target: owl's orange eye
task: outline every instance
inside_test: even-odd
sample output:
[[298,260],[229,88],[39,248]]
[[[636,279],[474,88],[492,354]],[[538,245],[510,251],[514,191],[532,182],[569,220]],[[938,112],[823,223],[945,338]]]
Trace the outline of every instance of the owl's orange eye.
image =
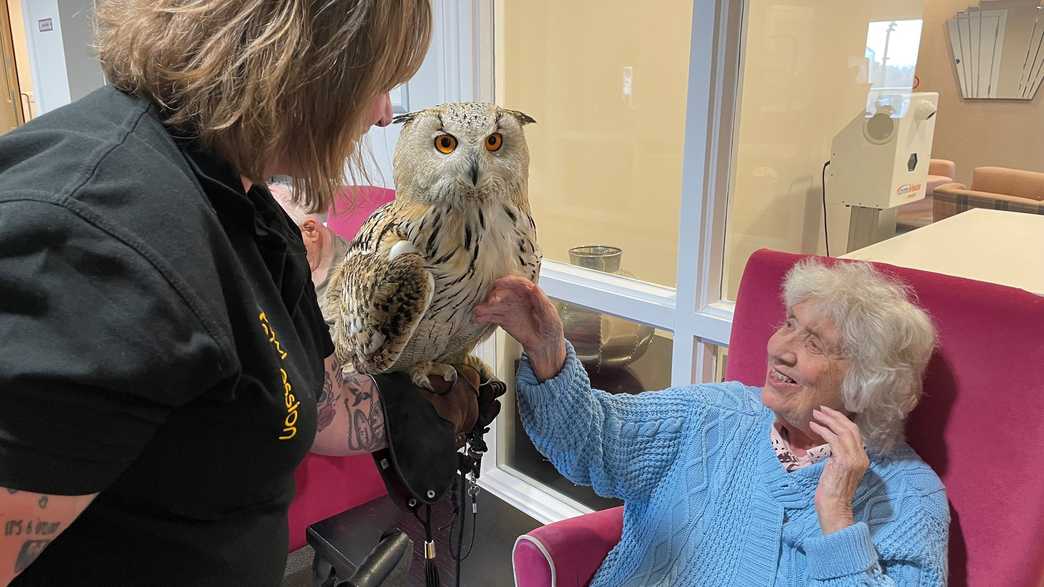
[[493,152],[499,150],[502,146],[503,142],[503,138],[501,133],[495,133],[490,135],[489,135],[485,141],[485,147],[488,151]]
[[458,142],[456,138],[449,134],[441,134],[435,138],[435,148],[441,153],[446,154],[450,154],[456,149]]

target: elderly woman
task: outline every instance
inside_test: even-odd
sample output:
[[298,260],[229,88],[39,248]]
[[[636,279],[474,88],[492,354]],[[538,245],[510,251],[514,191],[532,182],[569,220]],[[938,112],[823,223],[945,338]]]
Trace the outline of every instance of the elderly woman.
[[591,585],[944,585],[949,516],[946,495],[938,477],[903,441],[904,419],[919,401],[922,373],[934,347],[934,328],[925,313],[909,301],[906,289],[861,262],[827,267],[809,259],[793,268],[783,284],[788,316],[768,342],[765,382],[761,390],[736,383],[690,385],[636,396],[612,395],[595,390],[566,340],[553,306],[535,285],[515,277],[499,280],[486,303],[475,310],[477,321],[499,324],[524,346],[526,353],[516,380],[519,408],[524,426],[538,448],[573,482],[592,485],[599,494],[625,499],[623,536],[594,577]]
[[[301,233],[313,285],[321,309],[331,269],[342,260],[347,252],[349,244],[326,225],[326,213],[309,211],[295,200],[293,186],[285,183],[271,183],[268,187],[271,194],[297,226]],[[333,324],[333,319],[324,312],[324,318],[328,324]]]

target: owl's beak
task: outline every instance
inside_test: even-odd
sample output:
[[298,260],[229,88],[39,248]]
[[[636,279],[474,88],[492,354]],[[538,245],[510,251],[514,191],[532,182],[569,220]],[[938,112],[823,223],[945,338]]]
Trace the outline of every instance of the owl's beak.
[[477,186],[479,170],[478,169],[478,161],[472,160],[470,164],[470,176],[473,186]]

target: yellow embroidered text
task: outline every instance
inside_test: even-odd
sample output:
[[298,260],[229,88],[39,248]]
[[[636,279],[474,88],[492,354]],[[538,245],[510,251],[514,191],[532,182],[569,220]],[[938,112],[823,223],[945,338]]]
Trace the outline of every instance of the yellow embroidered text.
[[[279,440],[285,441],[296,438],[297,430],[296,424],[298,420],[300,403],[293,394],[293,388],[286,370],[281,367],[279,370],[284,393],[284,402],[287,412],[283,422],[283,428]],[[274,329],[269,322],[265,312],[259,312],[259,319],[263,331],[279,355],[281,360],[285,360],[288,355],[283,349]]]

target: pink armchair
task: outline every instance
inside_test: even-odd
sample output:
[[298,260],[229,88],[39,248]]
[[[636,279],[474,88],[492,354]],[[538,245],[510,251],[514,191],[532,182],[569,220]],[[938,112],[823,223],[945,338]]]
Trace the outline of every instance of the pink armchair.
[[[940,345],[926,372],[925,397],[908,422],[908,441],[942,478],[951,504],[949,559],[951,585],[1004,585],[1016,587],[1038,587],[1044,583],[1044,477],[1044,393],[1044,298],[1013,288],[879,264],[911,285],[939,328]],[[619,540],[622,523],[620,507],[541,527],[518,539],[513,556],[517,586],[586,585],[612,546]],[[763,250],[754,254],[747,264],[738,295],[725,378],[759,386],[763,381],[766,363],[766,340],[785,314],[778,291],[784,274],[801,256]]]
[[[296,494],[289,508],[289,550],[294,551],[306,544],[306,530],[310,525],[387,494],[386,488],[371,457],[367,455],[351,457],[330,457],[308,454],[295,472]],[[342,238],[351,239],[371,212],[381,205],[394,199],[394,190],[366,186],[355,188],[347,188],[338,195],[334,207],[327,215],[327,226]],[[355,189],[349,200],[348,189]]]

